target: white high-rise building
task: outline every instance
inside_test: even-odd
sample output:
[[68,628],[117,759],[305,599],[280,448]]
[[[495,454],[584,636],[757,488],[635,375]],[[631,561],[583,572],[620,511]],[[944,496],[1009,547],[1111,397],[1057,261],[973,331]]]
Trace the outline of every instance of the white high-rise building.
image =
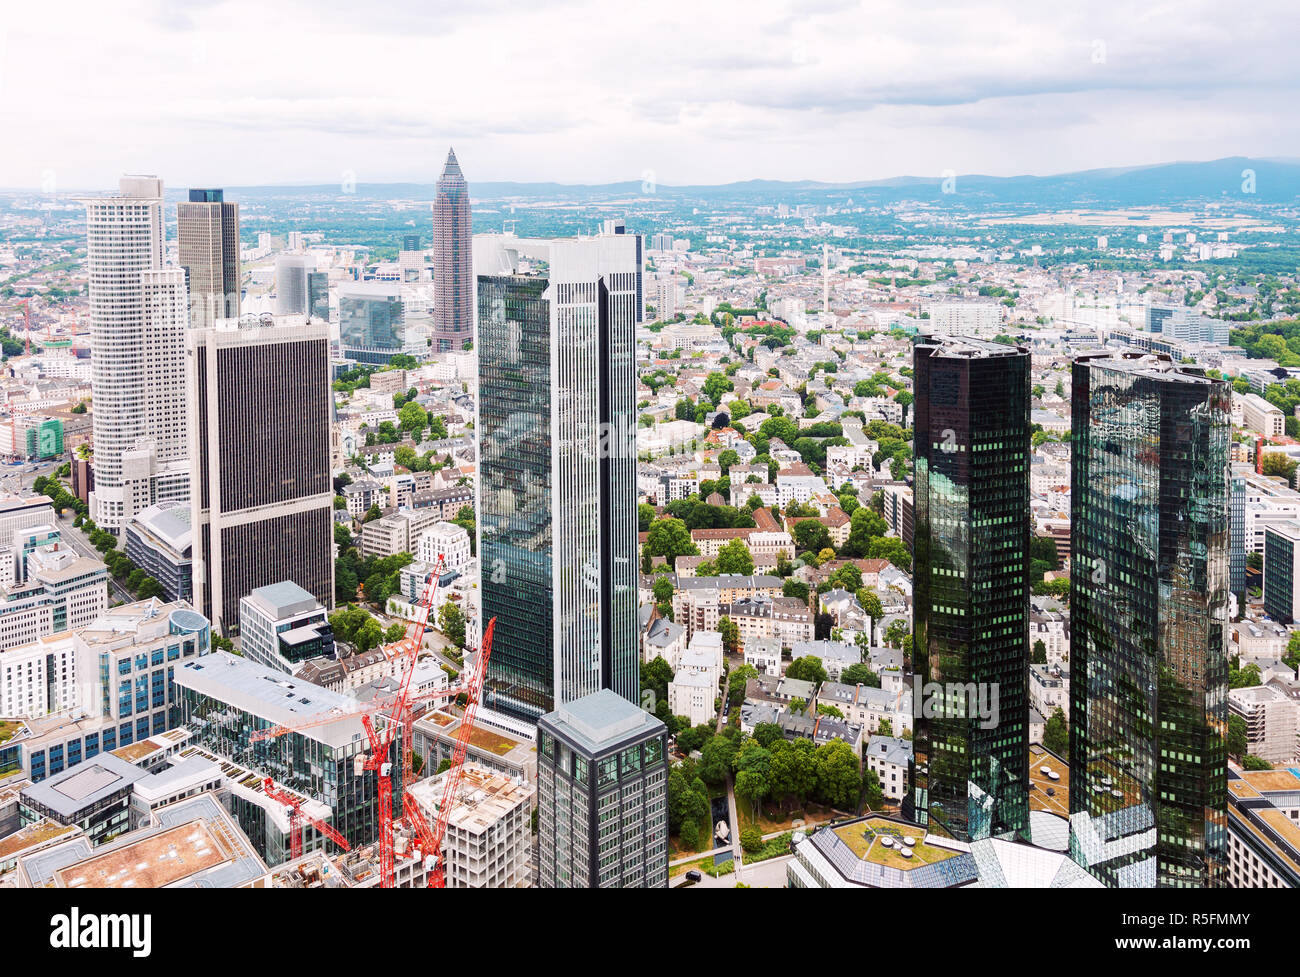
[[85,200],[87,219],[89,297],[91,328],[93,416],[95,455],[95,488],[90,497],[91,518],[101,527],[119,533],[128,518],[163,499],[187,499],[188,489],[185,395],[185,331],[188,323],[187,292],[183,270],[163,267],[163,181],[151,177],[122,177],[119,195]]
[[293,254],[281,254],[276,257],[275,266],[276,293],[275,308],[275,315],[302,315],[307,313],[307,273],[316,269],[308,256]]

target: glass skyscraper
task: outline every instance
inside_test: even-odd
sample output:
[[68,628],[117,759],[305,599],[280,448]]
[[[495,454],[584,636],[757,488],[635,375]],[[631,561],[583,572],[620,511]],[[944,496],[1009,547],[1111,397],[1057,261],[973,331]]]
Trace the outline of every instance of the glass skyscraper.
[[915,484],[913,656],[918,688],[914,692],[914,755],[911,779],[916,819],[934,833],[965,841],[1028,835],[1028,689],[1030,390],[1030,354],[1024,349],[974,338],[921,338],[914,348],[915,422]]
[[1195,367],[1175,364],[1166,354],[1100,353],[1080,355],[1073,367],[1072,573],[1070,850],[1073,858],[1107,885],[1119,887],[1216,886],[1222,883],[1227,846],[1225,736],[1227,716],[1228,503],[1231,388]]
[[635,239],[625,235],[548,242],[501,235],[475,239],[479,311],[479,552],[482,570],[482,621],[497,619],[486,704],[529,721],[590,693],[608,688],[632,702],[638,701],[636,487],[634,334],[637,260]]

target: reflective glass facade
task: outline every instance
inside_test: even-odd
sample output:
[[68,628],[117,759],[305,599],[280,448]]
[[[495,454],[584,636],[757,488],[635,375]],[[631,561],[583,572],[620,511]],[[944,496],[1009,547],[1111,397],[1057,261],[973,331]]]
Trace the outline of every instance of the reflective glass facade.
[[351,286],[341,291],[339,299],[339,321],[340,349],[343,356],[361,363],[384,365],[396,354],[404,352],[405,321],[399,286],[366,283]]
[[1028,699],[1030,355],[1017,347],[966,339],[919,342],[914,350],[915,389],[914,666],[922,691],[914,697],[914,756],[911,777],[915,815],[931,832],[965,840],[1028,835]]
[[1226,771],[1223,740],[1227,716],[1226,616],[1229,579],[1228,554],[1230,387],[1193,367],[1177,366],[1167,356],[1094,354],[1078,357],[1073,368],[1071,743],[1071,856],[1103,882],[1118,887],[1222,885],[1226,845]]
[[636,292],[635,243],[628,237],[526,244],[550,260],[548,268],[536,263],[529,274],[478,276],[480,484],[479,527],[484,621],[497,619],[489,678],[489,705],[532,721],[561,704],[606,687],[633,702],[639,695],[636,607],[635,371],[633,351]]

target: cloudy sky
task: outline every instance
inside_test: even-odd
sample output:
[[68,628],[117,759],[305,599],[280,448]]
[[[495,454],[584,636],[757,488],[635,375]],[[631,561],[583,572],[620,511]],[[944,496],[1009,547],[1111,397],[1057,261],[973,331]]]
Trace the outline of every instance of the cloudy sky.
[[1296,0],[1051,3],[1040,0],[669,0],[646,4],[619,0],[129,0],[116,3],[47,1],[6,4],[0,27],[0,187],[109,188],[121,172],[158,172],[170,186],[336,182],[349,172],[361,182],[435,179],[448,144],[453,144],[470,180],[589,182],[653,179],[662,184],[713,183],[756,178],[844,181],[901,175],[1051,173],[1086,168],[1241,155],[1300,156],[1300,129],[1293,122],[1300,72],[1294,52]]

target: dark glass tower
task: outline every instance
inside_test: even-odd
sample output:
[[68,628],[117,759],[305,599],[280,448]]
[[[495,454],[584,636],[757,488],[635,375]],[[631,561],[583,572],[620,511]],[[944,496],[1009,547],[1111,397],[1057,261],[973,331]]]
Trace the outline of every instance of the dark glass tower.
[[530,721],[594,691],[608,688],[632,702],[639,700],[636,600],[637,581],[634,327],[636,290],[635,241],[628,235],[548,242],[504,236],[482,239],[478,282],[480,487],[479,520],[483,622],[497,618],[486,704]]
[[1028,835],[1028,700],[1030,357],[1026,349],[961,337],[919,341],[914,350],[915,390],[914,664],[918,688],[914,690],[914,754],[912,779],[915,816],[933,832],[965,841]]
[[474,274],[472,254],[471,208],[467,184],[453,150],[450,149],[442,175],[438,181],[433,209],[434,308],[433,348],[440,352],[462,349],[473,340],[474,308]]
[[1176,365],[1167,355],[1098,353],[1080,356],[1073,365],[1071,741],[1071,857],[1106,884],[1115,887],[1215,886],[1221,884],[1227,847],[1224,736],[1227,718],[1228,497],[1231,387],[1193,366]]

